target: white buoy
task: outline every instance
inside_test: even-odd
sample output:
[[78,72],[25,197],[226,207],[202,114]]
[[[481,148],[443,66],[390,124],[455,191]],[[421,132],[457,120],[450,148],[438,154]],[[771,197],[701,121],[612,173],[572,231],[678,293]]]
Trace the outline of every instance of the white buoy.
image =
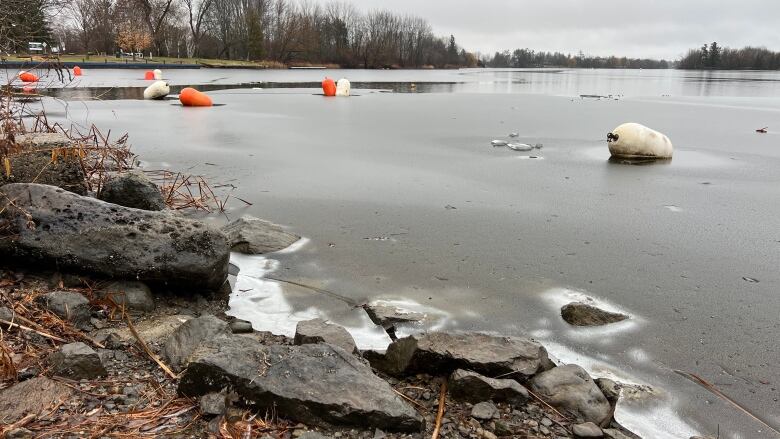
[[170,92],[170,87],[167,82],[163,81],[156,81],[145,89],[143,95],[144,99],[152,100],[153,99],[162,99],[166,97]]
[[154,79],[157,80],[162,80],[162,72],[160,69],[156,69],[153,71]]
[[626,123],[619,126],[607,135],[609,150],[612,156],[624,158],[671,158],[673,154],[673,145],[669,138],[665,135],[659,132],[637,123]]
[[336,96],[350,96],[351,84],[349,80],[345,78],[342,78],[337,81]]

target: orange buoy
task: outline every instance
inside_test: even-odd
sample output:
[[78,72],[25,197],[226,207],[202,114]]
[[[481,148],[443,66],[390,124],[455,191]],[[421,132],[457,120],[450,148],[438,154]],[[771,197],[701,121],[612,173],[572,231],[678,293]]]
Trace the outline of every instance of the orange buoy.
[[82,70],[79,66],[75,66],[73,69],[74,76],[81,76],[82,74]]
[[25,71],[18,74],[19,77],[21,81],[26,82],[36,82],[40,79],[35,74]]
[[327,77],[323,80],[322,85],[323,91],[325,96],[335,96],[336,94],[337,87],[335,81],[332,79]]
[[153,71],[147,71],[146,70],[144,79],[147,80],[153,80],[155,79]]
[[209,107],[213,105],[211,98],[206,94],[192,88],[185,88],[180,92],[179,97],[180,102],[183,106],[202,107]]

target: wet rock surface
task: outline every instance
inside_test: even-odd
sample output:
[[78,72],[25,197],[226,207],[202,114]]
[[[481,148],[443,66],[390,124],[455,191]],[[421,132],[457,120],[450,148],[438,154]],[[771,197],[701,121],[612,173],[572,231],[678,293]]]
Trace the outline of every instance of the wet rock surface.
[[369,354],[365,356],[374,367],[392,375],[401,375],[419,373],[448,374],[458,369],[470,370],[489,376],[505,375],[518,380],[526,379],[552,366],[548,357],[546,349],[538,343],[529,339],[512,337],[500,337],[477,333],[457,333],[437,332],[427,334],[410,336],[396,341],[389,346],[385,355]]
[[393,431],[419,431],[422,427],[422,419],[409,404],[395,394],[387,383],[373,374],[370,368],[348,352],[340,348],[325,344],[294,346],[266,346],[250,338],[232,335],[226,335],[209,340],[194,352],[179,385],[179,392],[186,396],[197,396],[227,388],[237,393],[250,405],[256,408],[276,407],[279,414],[303,422],[321,422],[373,427]]
[[80,293],[65,291],[56,291],[42,295],[38,301],[50,311],[64,320],[71,322],[76,326],[80,328],[89,328],[89,324],[91,315],[90,310],[89,300]]
[[450,375],[449,384],[450,394],[456,399],[472,403],[476,403],[489,400],[499,402],[507,402],[518,405],[527,401],[529,397],[528,391],[522,385],[515,381],[510,379],[495,379],[483,376],[474,372],[458,369]]
[[575,326],[601,326],[626,320],[629,316],[622,314],[609,312],[588,304],[576,302],[573,302],[566,305],[561,308],[561,317],[568,323]]
[[286,232],[279,226],[264,220],[249,216],[245,216],[223,226],[222,230],[227,236],[232,251],[247,254],[263,254],[278,251],[288,247],[300,239],[299,236]]
[[176,370],[182,370],[187,366],[190,356],[195,352],[198,347],[219,335],[228,334],[230,330],[227,323],[211,315],[205,315],[198,318],[192,319],[182,324],[168,337],[163,350],[165,358],[171,366]]
[[370,319],[376,324],[387,329],[391,328],[398,324],[419,322],[425,318],[424,314],[403,310],[391,305],[386,305],[379,302],[368,304],[363,306]]
[[122,207],[91,198],[79,196],[51,186],[36,184],[9,184],[0,188],[2,193],[16,205],[0,200],[4,239],[0,239],[0,254],[7,262],[16,264],[27,263],[55,266],[93,273],[116,279],[133,279],[193,291],[218,290],[227,279],[229,249],[223,234],[197,221],[181,218],[161,212],[151,212]]
[[355,353],[359,352],[354,340],[350,334],[343,327],[329,323],[321,319],[313,319],[306,321],[302,321],[297,324],[294,340],[295,345],[300,345],[322,343],[327,343],[341,348],[348,352]]
[[587,422],[592,422],[601,426],[611,418],[611,406],[596,384],[585,370],[576,365],[564,365],[542,373],[534,377],[530,382],[532,390],[546,401],[557,408],[568,411]]
[[98,198],[107,202],[122,206],[144,210],[155,211],[159,211],[165,209],[166,205],[161,193],[156,184],[140,171],[132,171],[115,177],[111,179],[104,185],[99,194]]
[[102,363],[101,359],[97,352],[82,342],[76,342],[68,344],[62,346],[59,351],[53,354],[49,360],[54,375],[76,380],[85,379],[94,379],[106,375],[106,370]]

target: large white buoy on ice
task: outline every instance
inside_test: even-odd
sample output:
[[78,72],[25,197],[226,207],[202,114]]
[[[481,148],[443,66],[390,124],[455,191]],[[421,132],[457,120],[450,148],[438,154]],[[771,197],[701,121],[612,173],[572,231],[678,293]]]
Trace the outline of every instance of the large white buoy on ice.
[[170,92],[170,87],[167,82],[163,81],[156,81],[145,89],[143,93],[144,99],[152,100],[153,99],[162,99],[166,97]]
[[351,84],[349,80],[345,78],[338,79],[336,91],[336,96],[350,96]]
[[157,80],[162,80],[162,72],[160,69],[156,69],[153,71],[154,79]]
[[613,157],[630,158],[671,158],[673,154],[673,145],[669,138],[665,135],[659,132],[637,123],[626,123],[619,126],[607,135],[609,151]]

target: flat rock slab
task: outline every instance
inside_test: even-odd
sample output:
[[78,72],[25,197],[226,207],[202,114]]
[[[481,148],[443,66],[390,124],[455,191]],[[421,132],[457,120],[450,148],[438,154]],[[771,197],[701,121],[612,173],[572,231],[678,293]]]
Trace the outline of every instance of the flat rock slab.
[[321,422],[407,432],[420,431],[423,426],[423,419],[410,405],[398,396],[386,382],[373,374],[370,368],[350,353],[338,347],[326,344],[312,344],[300,346],[266,346],[246,336],[225,335],[207,341],[190,356],[190,362],[179,383],[178,392],[185,396],[195,397],[227,388],[236,393],[253,409],[275,409],[278,415],[309,424]]
[[278,251],[288,247],[300,239],[299,236],[284,231],[281,226],[250,216],[245,216],[223,226],[222,230],[227,236],[232,250],[239,253],[250,254],[264,254]]
[[[53,266],[98,274],[115,279],[130,279],[167,285],[173,288],[190,291],[217,291],[227,279],[229,248],[223,234],[199,221],[182,218],[162,212],[152,212],[123,207],[87,197],[82,197],[52,186],[36,184],[9,184],[0,188],[0,212],[0,257],[17,264],[24,263]],[[6,199],[14,200],[12,206]]]
[[478,333],[459,333],[435,332],[421,335],[414,335],[395,341],[389,346],[385,355],[370,354],[366,356],[374,367],[392,375],[407,375],[421,373],[436,375],[449,374],[458,369],[470,370],[492,377],[502,375],[518,380],[523,380],[552,367],[546,349],[540,344],[527,338],[501,337]]
[[573,302],[566,305],[561,308],[561,317],[568,323],[575,326],[601,326],[626,320],[629,316],[622,314],[609,312],[585,303]]
[[603,425],[611,418],[611,406],[597,385],[586,371],[579,366],[571,364],[557,367],[536,376],[531,380],[531,390],[533,391],[548,403],[559,409],[568,411],[587,422]]
[[363,306],[370,319],[376,324],[388,329],[398,324],[419,322],[425,318],[424,314],[403,310],[393,306],[380,303],[371,303]]
[[190,356],[198,347],[207,341],[216,337],[219,335],[226,334],[231,332],[227,323],[211,315],[202,315],[204,316],[189,320],[181,325],[167,338],[163,351],[163,353],[170,366],[175,370],[180,371],[186,367]]
[[69,387],[43,376],[39,376],[16,384],[0,392],[0,424],[10,424],[18,421],[29,414],[39,414],[46,411],[71,397],[73,392]]
[[528,391],[519,383],[511,379],[495,379],[483,376],[474,372],[458,369],[450,375],[449,384],[450,394],[456,399],[474,404],[484,401],[506,402],[516,405],[524,404],[529,398]]

